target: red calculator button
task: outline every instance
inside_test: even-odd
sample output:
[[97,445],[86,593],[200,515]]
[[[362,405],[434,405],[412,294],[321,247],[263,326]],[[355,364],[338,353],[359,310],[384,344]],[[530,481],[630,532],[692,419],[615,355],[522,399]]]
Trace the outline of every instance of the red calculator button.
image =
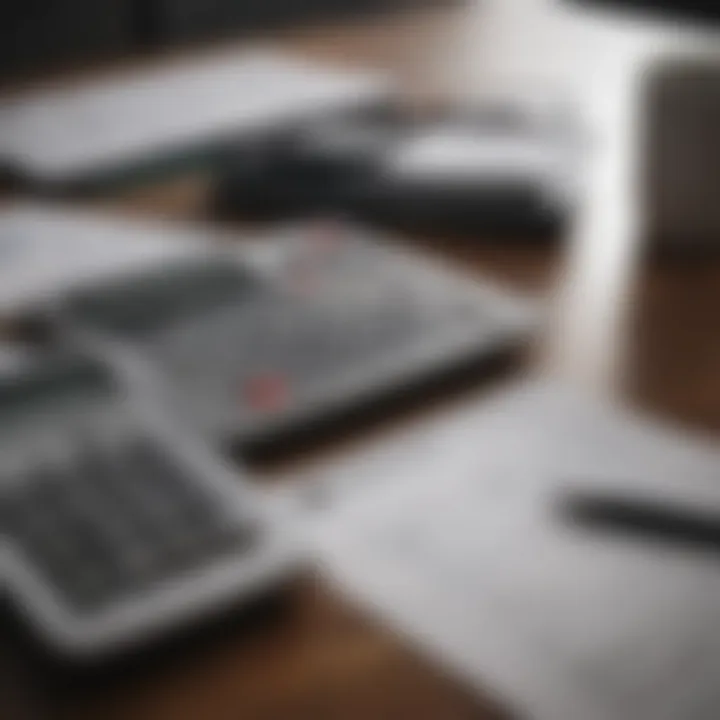
[[290,399],[290,389],[288,381],[284,375],[277,373],[263,373],[251,377],[244,382],[242,394],[244,400],[250,408],[259,412],[276,412],[288,406]]

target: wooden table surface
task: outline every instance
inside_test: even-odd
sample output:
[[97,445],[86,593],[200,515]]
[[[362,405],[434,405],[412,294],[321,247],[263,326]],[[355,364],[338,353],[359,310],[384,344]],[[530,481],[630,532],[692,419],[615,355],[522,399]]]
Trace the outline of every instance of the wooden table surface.
[[[492,687],[484,699],[471,695],[388,631],[336,597],[315,578],[307,576],[289,586],[278,607],[240,623],[223,624],[222,629],[146,663],[140,671],[65,693],[46,695],[32,673],[14,657],[0,665],[0,716],[9,720],[43,716],[90,720],[422,720],[488,720],[505,716],[492,702]],[[633,264],[623,296],[596,298],[592,301],[620,305],[624,321],[613,330],[624,335],[621,342],[607,344],[604,351],[612,355],[622,347],[618,362],[612,363],[614,378],[595,376],[590,382],[615,384],[626,397],[645,409],[702,431],[720,434],[720,260],[712,255],[679,259],[643,252]],[[282,44],[320,58],[395,69],[413,99],[433,94],[442,84],[442,73],[433,71],[448,57],[446,51],[464,21],[461,10],[419,13],[343,27],[326,27],[284,34]],[[568,280],[567,248],[562,244],[529,240],[508,245],[490,238],[462,241],[415,238],[417,245],[517,287],[535,291],[563,303],[562,283]],[[102,201],[115,209],[175,217],[194,217],[202,214],[206,184],[203,178],[189,177]],[[457,397],[447,397],[355,433],[340,444],[316,451],[341,458],[345,444],[371,443],[391,424],[422,421],[439,408],[450,411]],[[609,316],[588,303],[587,323]],[[551,352],[544,361],[567,370],[568,364]],[[574,357],[573,348],[563,348],[566,357]]]

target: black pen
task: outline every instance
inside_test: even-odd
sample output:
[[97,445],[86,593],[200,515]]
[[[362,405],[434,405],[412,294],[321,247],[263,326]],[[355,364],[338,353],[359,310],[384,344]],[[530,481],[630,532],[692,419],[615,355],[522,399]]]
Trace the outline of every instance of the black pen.
[[667,501],[616,496],[590,492],[574,491],[564,495],[561,501],[561,511],[566,517],[582,528],[635,537],[641,539],[711,551],[720,551],[720,510],[710,509],[706,512],[687,509]]

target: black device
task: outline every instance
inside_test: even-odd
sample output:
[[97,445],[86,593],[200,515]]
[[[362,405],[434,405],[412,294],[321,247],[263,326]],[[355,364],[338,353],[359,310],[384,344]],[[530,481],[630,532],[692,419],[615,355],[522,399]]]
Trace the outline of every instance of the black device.
[[496,232],[551,232],[558,229],[572,210],[578,147],[576,133],[555,118],[538,118],[515,107],[488,107],[443,112],[421,117],[398,113],[366,117],[336,118],[306,126],[280,143],[274,142],[240,151],[216,183],[215,209],[221,213],[254,218],[298,218],[333,212],[374,224],[409,230],[465,234]]
[[161,411],[148,404],[140,382],[132,389],[101,361],[83,355],[46,355],[3,372],[0,378],[0,557],[4,590],[30,630],[53,654],[82,664],[105,658],[260,595],[283,581],[294,569],[301,554],[284,521],[280,523],[270,503],[192,436],[187,436]]
[[421,390],[430,382],[459,370],[481,369],[490,359],[502,357],[529,339],[539,317],[533,303],[488,283],[464,276],[357,226],[327,222],[302,224],[271,232],[252,246],[242,246],[232,254],[191,259],[84,288],[62,301],[56,315],[64,336],[104,354],[110,361],[123,355],[135,357],[155,371],[156,383],[177,414],[217,442],[235,441],[247,449],[258,449],[293,439],[390,398]]
[[359,115],[336,118],[326,117],[279,137],[272,137],[263,142],[240,146],[234,149],[216,182],[212,198],[213,210],[223,216],[237,216],[257,220],[300,219],[325,214],[339,214],[348,209],[361,189],[375,178],[382,158],[408,131],[408,119],[397,107],[385,107]]

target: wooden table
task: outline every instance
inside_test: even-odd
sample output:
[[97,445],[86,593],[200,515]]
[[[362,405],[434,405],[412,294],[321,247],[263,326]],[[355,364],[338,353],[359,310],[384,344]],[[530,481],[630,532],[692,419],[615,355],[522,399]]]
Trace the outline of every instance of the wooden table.
[[[238,625],[230,624],[155,660],[133,674],[49,699],[15,658],[0,666],[0,717],[54,717],[89,720],[424,720],[488,720],[505,716],[492,702],[492,687],[485,699],[472,696],[389,632],[337,598],[315,578],[307,576],[289,586],[280,607]],[[612,368],[612,376],[593,375],[589,381],[618,387],[627,398],[647,409],[699,430],[720,433],[720,264],[718,257],[688,258],[681,261],[646,253],[632,268],[614,268],[629,278],[624,295],[596,298],[592,301],[622,306],[625,322],[613,326],[613,332],[624,334],[624,343],[609,343],[603,351],[610,355],[622,344],[619,362],[598,365]],[[315,57],[397,69],[410,96],[417,100],[432,94],[442,83],[442,73],[433,72],[448,56],[443,50],[463,25],[462,11],[417,13],[344,28],[330,27],[285,34],[283,44]],[[515,286],[562,298],[560,279],[567,281],[564,246],[531,240],[508,245],[485,238],[476,242],[413,238],[418,245]],[[207,183],[201,178],[189,177],[103,201],[116,209],[177,217],[193,217],[201,213]],[[434,413],[451,411],[456,395],[428,403],[325,446],[297,464],[328,456],[341,459],[348,445],[367,445],[397,423],[421,423]],[[545,362],[568,371],[568,363],[553,353],[539,355]],[[611,316],[587,304],[588,324]],[[576,357],[572,347],[563,349],[564,359]],[[292,474],[292,462],[279,472]]]

